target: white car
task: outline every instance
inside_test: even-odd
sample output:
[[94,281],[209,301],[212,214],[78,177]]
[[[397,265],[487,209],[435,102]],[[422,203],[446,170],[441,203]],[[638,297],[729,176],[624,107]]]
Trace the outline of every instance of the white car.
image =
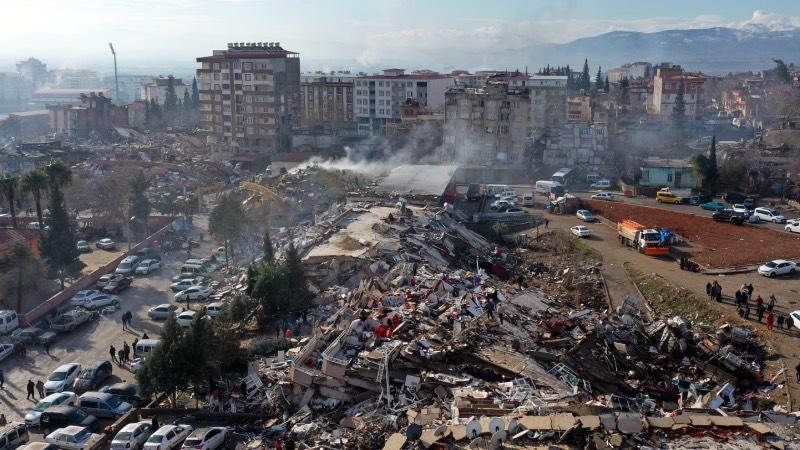
[[205,309],[206,311],[206,315],[210,317],[217,317],[222,313],[224,308],[224,304],[220,302],[215,302],[207,305]]
[[51,373],[44,385],[45,391],[47,395],[63,391],[67,388],[71,387],[74,382],[77,378],[81,370],[81,364],[77,363],[68,363],[60,366]]
[[503,209],[509,208],[515,206],[515,205],[514,201],[502,199],[504,200],[497,200],[493,202],[490,204],[490,208],[494,210]]
[[151,319],[155,320],[160,319],[166,319],[177,311],[177,306],[173,304],[162,304],[148,309],[148,315]]
[[190,327],[197,313],[191,310],[181,312],[176,318],[176,321],[179,326],[186,328]]
[[205,300],[209,297],[210,293],[206,288],[199,286],[194,286],[177,293],[174,297],[176,301],[199,300]]
[[754,209],[754,215],[758,216],[762,220],[775,223],[782,223],[786,222],[786,218],[776,210],[771,210],[767,208],[763,208],[759,207]]
[[97,287],[102,288],[113,282],[116,282],[120,280],[125,277],[125,275],[116,273],[110,273],[112,274],[107,274],[100,277],[97,282]]
[[793,219],[788,221],[784,228],[786,231],[794,233],[800,233],[800,220],[796,219]]
[[105,293],[101,293],[91,297],[86,300],[80,304],[74,306],[80,306],[87,309],[96,309],[115,304],[119,303],[119,296]]
[[790,317],[792,318],[792,325],[797,328],[800,329],[800,310],[797,310],[790,313]]
[[600,193],[592,195],[590,199],[600,200],[613,201],[614,195],[608,192],[600,192]]
[[179,292],[195,286],[198,286],[199,284],[195,278],[186,278],[188,279],[183,279],[175,282],[170,285],[170,289],[174,292]]
[[518,195],[516,191],[510,190],[506,191],[504,191],[497,194],[495,194],[495,198],[499,199],[510,200],[516,199]]
[[9,357],[9,356],[13,354],[15,348],[14,344],[10,343],[0,343],[0,361],[2,361]]
[[768,262],[758,268],[758,273],[764,276],[773,277],[788,274],[796,273],[796,265],[794,262],[786,260],[774,260],[769,262]]
[[610,180],[606,179],[601,179],[591,184],[590,187],[594,189],[607,189],[611,187],[611,183]]
[[73,306],[81,306],[90,298],[97,295],[101,295],[101,292],[96,290],[82,290],[73,295],[73,296],[70,300],[70,304]]
[[96,242],[96,247],[100,249],[108,250],[112,250],[116,248],[116,243],[112,240],[108,238],[104,238]]
[[92,442],[96,441],[101,436],[93,433],[87,428],[73,425],[58,429],[46,436],[45,441],[58,447],[65,450],[84,450]]
[[593,222],[595,221],[595,217],[592,213],[591,211],[581,209],[576,212],[576,217],[586,222]]
[[76,404],[77,400],[77,395],[73,392],[63,391],[65,392],[55,393],[47,396],[34,406],[34,408],[27,413],[24,418],[25,422],[28,427],[36,426],[40,426],[40,418],[43,412],[50,407],[63,405],[72,406]]
[[224,443],[227,436],[227,428],[223,427],[212,427],[210,428],[200,428],[194,431],[187,437],[182,446],[182,450],[216,450]]
[[587,227],[583,225],[578,225],[570,228],[571,233],[580,238],[589,237],[591,236],[591,230]]
[[193,428],[189,425],[164,425],[152,434],[144,445],[143,450],[171,450],[176,449],[191,432]]
[[153,432],[151,422],[135,422],[125,425],[114,437],[111,443],[111,450],[132,450],[141,449],[142,447]]
[[734,204],[732,210],[737,213],[748,214],[749,217],[749,211],[745,206],[744,204]]
[[161,262],[157,260],[153,259],[146,259],[146,260],[139,262],[135,270],[135,275],[146,275],[152,272],[161,268]]

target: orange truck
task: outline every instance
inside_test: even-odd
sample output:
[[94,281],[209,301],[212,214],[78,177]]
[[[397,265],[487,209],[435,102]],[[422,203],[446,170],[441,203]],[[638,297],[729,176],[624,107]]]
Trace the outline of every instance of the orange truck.
[[662,244],[661,233],[655,229],[649,229],[635,221],[629,219],[625,219],[617,224],[618,235],[620,243],[637,249],[642,253],[649,256],[667,256],[669,253],[669,243]]

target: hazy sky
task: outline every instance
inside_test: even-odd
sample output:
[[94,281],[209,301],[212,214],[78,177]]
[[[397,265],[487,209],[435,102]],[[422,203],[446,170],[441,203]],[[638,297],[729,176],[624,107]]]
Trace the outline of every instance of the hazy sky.
[[800,0],[676,0],[659,2],[618,0],[592,1],[523,0],[502,2],[466,0],[451,1],[433,0],[327,0],[0,0],[3,24],[0,28],[0,68],[12,67],[13,62],[31,56],[38,57],[53,67],[93,67],[101,70],[110,65],[109,41],[113,42],[118,52],[121,71],[133,67],[194,67],[194,58],[224,47],[227,42],[280,41],[285,48],[299,52],[304,60],[348,60],[372,67],[392,58],[413,60],[415,52],[448,51],[471,49],[475,51],[495,51],[519,48],[540,42],[562,42],[615,30],[654,31],[675,28],[693,28],[719,26],[739,27],[751,23],[781,28],[800,25]]

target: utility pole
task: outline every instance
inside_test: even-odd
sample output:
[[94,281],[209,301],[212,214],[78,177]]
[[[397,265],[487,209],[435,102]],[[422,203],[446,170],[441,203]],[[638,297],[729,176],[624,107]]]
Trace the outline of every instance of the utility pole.
[[114,62],[115,89],[115,99],[119,105],[120,100],[119,95],[118,78],[116,53],[115,51],[112,43],[108,43],[113,56]]

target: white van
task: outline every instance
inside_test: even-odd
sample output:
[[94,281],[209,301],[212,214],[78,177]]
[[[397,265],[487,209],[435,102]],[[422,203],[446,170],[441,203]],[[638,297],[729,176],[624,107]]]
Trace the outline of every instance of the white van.
[[527,192],[522,194],[522,205],[525,206],[533,206],[534,204],[534,193],[532,192]]
[[511,187],[507,185],[495,184],[486,185],[485,193],[488,197],[492,197],[496,194],[506,191],[512,191]]
[[16,312],[12,310],[0,310],[0,334],[6,334],[10,333],[19,327],[19,318]]
[[535,187],[535,192],[544,195],[549,196],[552,187],[559,187],[563,188],[562,184],[558,182],[547,180],[541,180],[536,182]]
[[156,348],[160,345],[160,340],[156,339],[144,339],[138,341],[135,347],[134,352],[134,356],[138,358],[147,358],[152,352]]
[[180,270],[181,275],[185,275],[200,276],[207,277],[208,273],[206,269],[202,265],[192,264],[184,264]]

